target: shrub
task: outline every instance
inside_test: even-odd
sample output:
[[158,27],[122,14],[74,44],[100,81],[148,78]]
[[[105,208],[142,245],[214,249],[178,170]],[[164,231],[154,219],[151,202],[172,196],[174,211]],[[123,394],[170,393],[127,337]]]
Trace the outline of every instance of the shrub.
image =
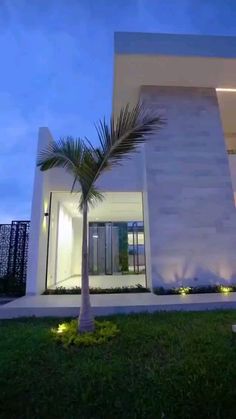
[[236,284],[226,286],[224,285],[211,285],[205,286],[189,287],[185,287],[173,288],[167,289],[163,287],[158,287],[154,289],[153,288],[153,293],[159,295],[165,295],[192,294],[213,293],[227,293],[225,294],[236,291]]
[[18,279],[12,275],[6,275],[0,278],[0,295],[9,296],[21,296],[25,295],[25,284],[22,280]]
[[78,320],[74,319],[69,322],[67,322],[60,324],[57,329],[52,329],[52,333],[55,340],[61,343],[64,347],[75,346],[79,347],[84,346],[88,346],[99,345],[104,343],[108,341],[119,333],[119,329],[117,327],[113,322],[109,321],[95,321],[95,331],[81,334],[78,333]]
[[[138,284],[134,286],[128,286],[109,288],[104,289],[99,287],[95,288],[90,288],[90,294],[105,294],[126,293],[135,293],[150,292],[150,290],[146,288],[139,284]],[[45,295],[74,294],[81,294],[81,288],[79,287],[66,288],[64,287],[58,287],[54,289],[49,289],[45,290],[43,294]]]

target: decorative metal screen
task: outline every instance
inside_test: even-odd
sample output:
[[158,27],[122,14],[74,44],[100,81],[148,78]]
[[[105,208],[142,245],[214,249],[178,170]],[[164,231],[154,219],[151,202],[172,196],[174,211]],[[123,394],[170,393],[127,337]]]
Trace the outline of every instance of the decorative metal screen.
[[11,228],[10,238],[9,251],[8,266],[7,273],[14,276],[17,279],[25,283],[26,279],[28,252],[29,231],[30,221],[12,221]]
[[11,225],[12,224],[0,224],[0,277],[6,276],[8,269],[9,247],[10,243]]

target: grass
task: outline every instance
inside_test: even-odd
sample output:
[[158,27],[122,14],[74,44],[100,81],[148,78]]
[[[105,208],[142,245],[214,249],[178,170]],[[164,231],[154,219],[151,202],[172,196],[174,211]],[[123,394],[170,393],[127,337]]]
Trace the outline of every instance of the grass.
[[231,333],[231,325],[236,322],[236,311],[217,311],[196,313],[159,313],[109,317],[119,326],[120,334],[107,344],[94,347],[66,350],[53,341],[50,329],[64,320],[48,319],[28,319],[5,321],[0,321],[0,418],[33,419],[57,418],[76,419],[90,418],[99,419],[132,418],[201,419],[212,418],[234,419],[236,414],[236,343]]

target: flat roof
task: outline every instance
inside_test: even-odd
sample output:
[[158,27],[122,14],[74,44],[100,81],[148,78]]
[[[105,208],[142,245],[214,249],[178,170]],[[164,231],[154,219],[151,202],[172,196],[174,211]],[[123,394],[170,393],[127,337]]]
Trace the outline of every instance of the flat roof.
[[236,58],[236,36],[220,36],[198,35],[169,34],[157,33],[120,32],[115,32],[115,54],[142,55],[160,55],[200,57],[231,58]]

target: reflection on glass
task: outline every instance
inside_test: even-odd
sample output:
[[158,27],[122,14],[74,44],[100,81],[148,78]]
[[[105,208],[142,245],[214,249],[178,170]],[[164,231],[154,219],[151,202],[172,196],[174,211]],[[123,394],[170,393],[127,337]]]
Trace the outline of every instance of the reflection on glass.
[[89,273],[95,275],[110,275],[120,273],[126,274],[133,273],[137,274],[141,273],[145,273],[145,261],[144,238],[144,228],[142,222],[109,222],[97,223],[91,222],[89,225]]

